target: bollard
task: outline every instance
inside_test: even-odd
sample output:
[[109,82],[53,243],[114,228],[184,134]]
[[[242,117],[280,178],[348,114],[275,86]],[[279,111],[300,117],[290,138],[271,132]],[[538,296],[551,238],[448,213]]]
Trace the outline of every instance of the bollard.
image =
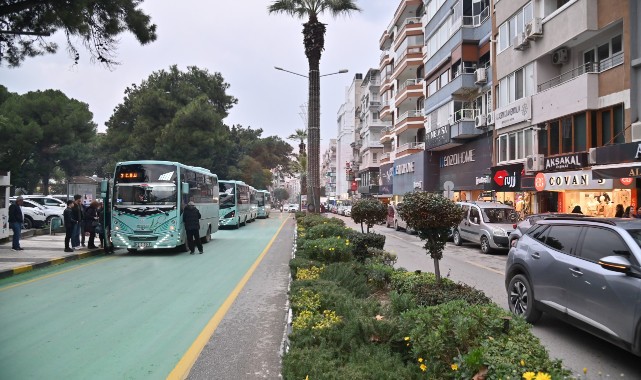
[[50,230],[50,235],[54,235],[57,233],[54,231],[62,226],[62,219],[59,217],[53,217],[50,222],[49,226]]

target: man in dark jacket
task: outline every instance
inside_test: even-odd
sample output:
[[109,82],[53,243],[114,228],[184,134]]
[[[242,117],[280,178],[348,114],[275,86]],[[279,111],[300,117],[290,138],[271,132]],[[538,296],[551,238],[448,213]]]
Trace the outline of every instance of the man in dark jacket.
[[24,221],[24,217],[21,208],[23,204],[23,198],[20,196],[16,198],[16,201],[9,206],[9,217],[8,221],[11,228],[13,232],[12,249],[14,251],[20,251],[24,250],[20,247],[20,240],[22,225]]
[[199,221],[201,217],[199,210],[195,207],[193,202],[189,202],[185,208],[183,212],[183,220],[187,236],[187,241],[189,249],[191,254],[194,254],[195,247],[194,246],[194,242],[197,246],[200,254],[203,254],[203,249],[202,244],[200,240],[199,233]]
[[65,231],[65,247],[64,252],[73,252],[73,250],[70,246],[70,242],[75,228],[78,223],[76,216],[73,209],[74,201],[68,199],[67,204],[67,208],[64,210],[63,215]]

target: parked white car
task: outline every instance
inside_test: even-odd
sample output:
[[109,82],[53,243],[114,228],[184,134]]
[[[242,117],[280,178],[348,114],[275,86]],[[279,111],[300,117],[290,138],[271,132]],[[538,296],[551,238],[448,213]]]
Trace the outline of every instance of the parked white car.
[[[53,217],[60,217],[62,220],[64,210],[66,207],[66,203],[59,199],[50,196],[38,195],[23,195],[24,202],[23,207],[33,207],[33,205],[40,206],[40,209],[45,213],[46,219],[46,223],[49,223]],[[16,196],[10,199],[15,200]]]
[[[43,227],[46,223],[46,217],[44,207],[42,207],[36,203],[25,199],[21,208],[24,218],[23,227],[24,229],[39,228]],[[11,204],[15,204],[15,197],[9,200]]]

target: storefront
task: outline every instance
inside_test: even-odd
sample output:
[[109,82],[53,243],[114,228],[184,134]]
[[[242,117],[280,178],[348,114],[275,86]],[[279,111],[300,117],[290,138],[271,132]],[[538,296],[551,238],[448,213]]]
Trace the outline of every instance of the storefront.
[[492,167],[489,182],[486,187],[491,193],[484,193],[484,200],[491,200],[512,206],[523,216],[533,213],[534,207],[534,196],[533,192],[527,191],[521,188],[523,172],[523,163]]
[[537,173],[535,180],[535,187],[538,193],[539,212],[555,212],[570,213],[578,206],[583,214],[604,217],[615,217],[616,205],[621,204],[625,210],[628,206],[634,208],[636,204],[636,190],[633,185],[634,181],[630,181],[626,179],[594,179],[592,169],[545,173]]
[[438,158],[431,152],[422,152],[404,157],[397,158],[393,164],[393,174],[392,178],[393,184],[393,202],[400,202],[404,194],[415,190],[422,191],[436,191],[438,182]]
[[492,158],[492,137],[488,136],[460,146],[450,149],[441,151],[439,162],[439,190],[443,191],[443,195],[448,198],[455,201],[478,200],[481,196],[482,192],[486,190],[486,185],[490,182],[489,170]]
[[393,173],[394,169],[393,167],[393,163],[388,163],[380,166],[379,189],[379,194],[375,196],[385,203],[389,203],[390,200],[393,195]]

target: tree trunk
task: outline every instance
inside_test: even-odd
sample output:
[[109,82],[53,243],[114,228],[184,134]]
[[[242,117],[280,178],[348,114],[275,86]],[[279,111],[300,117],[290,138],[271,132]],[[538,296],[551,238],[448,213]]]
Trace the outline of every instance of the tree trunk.
[[44,196],[49,195],[49,188],[50,176],[48,175],[44,175],[42,177],[42,181],[43,188],[42,190]]
[[439,260],[436,258],[433,259],[434,263],[434,267],[437,284],[440,284],[441,282],[441,277],[439,264]]

